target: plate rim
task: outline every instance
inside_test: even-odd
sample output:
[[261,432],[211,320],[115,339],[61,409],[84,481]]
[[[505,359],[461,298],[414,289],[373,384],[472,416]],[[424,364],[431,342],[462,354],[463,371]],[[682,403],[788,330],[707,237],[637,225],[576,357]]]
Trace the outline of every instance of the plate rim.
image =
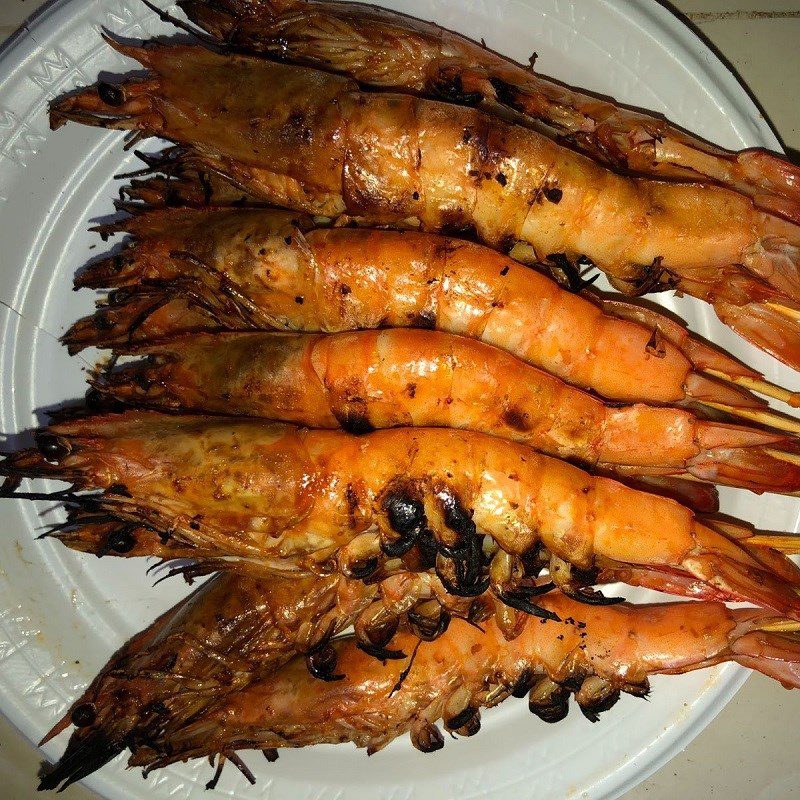
[[[783,153],[782,144],[769,119],[749,89],[696,30],[676,13],[655,0],[647,0],[631,3],[627,0],[593,0],[598,4],[611,9],[627,20],[633,21],[650,36],[662,33],[668,38],[671,46],[679,46],[684,63],[691,62],[703,76],[703,82],[710,81],[731,107],[748,113],[747,121],[758,133],[764,147]],[[657,756],[651,758],[640,768],[632,758],[613,773],[623,778],[601,793],[591,792],[592,798],[607,800],[618,797],[649,777],[689,744],[717,715],[741,688],[751,671],[729,663],[718,670],[713,684],[704,689],[692,704],[691,712],[682,719],[672,722],[662,736],[662,745]],[[82,8],[97,4],[97,0],[49,0],[31,14],[0,46],[0,77],[10,71],[9,66],[24,46],[36,45],[34,53],[41,49],[31,34],[57,15],[69,13],[70,8]],[[16,702],[7,686],[0,682],[0,711],[25,738],[44,756],[46,752],[36,744],[36,735],[29,735],[30,721],[21,703]],[[124,789],[117,784],[113,777],[96,773],[80,781],[83,785],[107,798],[118,797]],[[521,5],[528,5],[530,0],[516,0]]]

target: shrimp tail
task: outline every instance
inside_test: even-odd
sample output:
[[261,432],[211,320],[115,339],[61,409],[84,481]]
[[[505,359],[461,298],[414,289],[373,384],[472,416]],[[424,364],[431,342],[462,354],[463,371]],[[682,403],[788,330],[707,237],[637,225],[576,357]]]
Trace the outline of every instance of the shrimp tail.
[[768,302],[750,302],[739,305],[719,299],[714,304],[714,309],[721,321],[745,339],[794,369],[800,369],[800,309],[797,304],[790,301]]
[[722,591],[728,600],[739,600],[800,619],[800,596],[797,591],[764,565],[748,554],[749,547],[742,547],[732,542],[725,548],[719,534],[702,524],[697,524],[695,534],[697,545],[695,552],[683,560],[682,567],[690,575],[707,583],[712,589]]
[[706,421],[697,421],[696,437],[702,451],[688,462],[687,471],[696,478],[714,483],[748,488],[755,492],[795,493],[800,490],[800,468],[791,438],[782,434],[757,429]]
[[775,632],[761,631],[753,631],[742,636],[734,641],[731,647],[734,660],[742,666],[753,669],[779,681],[786,688],[800,688],[800,638]]

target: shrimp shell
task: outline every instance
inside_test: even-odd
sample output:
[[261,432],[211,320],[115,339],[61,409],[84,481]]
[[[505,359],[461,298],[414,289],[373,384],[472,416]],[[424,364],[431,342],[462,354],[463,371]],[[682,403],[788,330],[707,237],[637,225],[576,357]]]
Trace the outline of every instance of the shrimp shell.
[[[124,514],[148,523],[183,547],[196,546],[200,554],[215,550],[220,558],[288,559],[307,569],[337,559],[395,557],[425,543],[425,570],[433,567],[450,593],[475,597],[490,588],[494,566],[505,576],[513,574],[515,561],[534,553],[541,543],[551,555],[550,575],[562,589],[576,595],[605,561],[669,573],[710,585],[727,597],[794,614],[800,606],[800,597],[781,575],[748,552],[748,534],[744,529],[735,541],[712,530],[679,504],[597,477],[521,445],[476,433],[444,429],[394,429],[357,436],[343,432],[299,429],[293,426],[236,419],[162,415],[154,412],[131,412],[62,422],[38,434],[38,448],[10,454],[0,466],[0,473],[12,477],[55,477],[82,488],[103,489],[103,494],[67,498],[99,513]],[[482,536],[489,535],[498,549],[487,570]]]
[[718,186],[656,181],[617,174],[531,130],[472,109],[404,95],[361,92],[353,80],[312,70],[238,55],[219,55],[198,47],[157,45],[140,49],[114,43],[117,49],[141,62],[149,75],[123,84],[109,105],[96,87],[60,99],[51,106],[51,123],[54,128],[69,120],[107,127],[136,130],[192,147],[199,162],[265,201],[331,217],[346,215],[377,224],[415,221],[425,230],[471,230],[494,248],[509,249],[519,240],[531,245],[540,259],[574,262],[582,256],[607,273],[614,287],[630,295],[673,288],[711,303],[724,323],[792,366],[800,366],[800,339],[796,320],[800,298],[800,226],[758,210],[748,197]]
[[375,230],[314,228],[311,218],[279,211],[179,209],[142,214],[102,230],[132,232],[135,241],[119,255],[91,264],[78,273],[75,286],[116,288],[109,305],[74,325],[63,337],[72,353],[88,345],[112,345],[201,329],[338,331],[382,327],[427,327],[481,339],[569,382],[616,400],[662,403],[709,401],[735,407],[757,407],[761,401],[739,388],[698,373],[705,368],[736,377],[760,377],[734,359],[688,335],[682,327],[655,313],[629,321],[607,313],[586,298],[570,293],[534,270],[479,245],[429,234]]
[[178,337],[151,345],[116,349],[114,354],[147,356],[101,375],[92,383],[100,392],[127,403],[165,410],[220,413],[287,421],[316,428],[343,428],[352,432],[404,426],[467,428],[523,443],[548,454],[630,474],[683,475],[761,490],[800,492],[800,468],[769,454],[790,440],[788,436],[701,420],[688,411],[642,405],[613,407],[505,353],[471,339],[434,331],[390,329],[336,334],[221,333]]
[[800,170],[785,159],[759,148],[730,153],[671,125],[662,118],[632,110],[535,74],[532,65],[526,68],[466,38],[428,22],[365,4],[295,0],[180,0],[178,4],[190,18],[220,40],[223,45],[344,74],[364,84],[410,91],[471,105],[479,102],[491,111],[497,103],[523,115],[514,119],[578,149],[612,168],[675,180],[710,180],[748,195],[763,209],[800,222]]
[[[788,686],[800,687],[800,645],[796,637],[765,632],[775,619],[760,612],[705,602],[641,606],[587,607],[555,592],[540,601],[563,621],[530,625],[511,643],[491,619],[481,629],[454,619],[446,632],[435,640],[422,642],[406,629],[398,631],[391,643],[414,656],[380,663],[360,650],[351,636],[332,642],[343,679],[332,683],[312,679],[300,658],[238,690],[210,700],[194,719],[175,724],[161,734],[129,737],[132,764],[152,769],[197,757],[222,755],[240,766],[235,750],[261,748],[272,761],[277,755],[273,748],[299,747],[322,743],[352,742],[372,754],[408,731],[415,746],[426,753],[440,748],[445,742],[435,723],[442,719],[448,731],[469,736],[480,730],[480,708],[494,706],[509,696],[528,697],[529,709],[544,721],[555,722],[567,715],[569,694],[573,694],[583,714],[593,722],[625,692],[640,697],[649,694],[649,675],[682,673],[731,660],[758,670]],[[76,730],[61,761],[43,783],[48,789],[70,783],[108,761],[108,744],[114,740],[101,722]],[[103,710],[110,699],[101,695],[97,700]]]

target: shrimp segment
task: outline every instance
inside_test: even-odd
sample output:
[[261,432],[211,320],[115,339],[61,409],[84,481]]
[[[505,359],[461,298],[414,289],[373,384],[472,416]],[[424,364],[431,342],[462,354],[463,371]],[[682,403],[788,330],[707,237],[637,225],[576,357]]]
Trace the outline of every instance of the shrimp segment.
[[177,721],[154,734],[144,721],[109,755],[108,744],[117,741],[107,713],[138,718],[136,691],[119,703],[112,693],[98,693],[95,700],[99,713],[91,724],[74,732],[63,758],[39,788],[62,787],[99,767],[127,745],[131,750],[130,764],[153,769],[195,757],[220,755],[245,770],[235,750],[261,748],[272,761],[278,755],[273,748],[299,747],[322,743],[351,742],[373,754],[407,731],[416,747],[426,753],[442,748],[445,740],[435,723],[442,720],[447,731],[467,736],[480,730],[480,708],[493,706],[511,696],[528,697],[529,710],[547,722],[561,721],[568,712],[568,699],[572,693],[583,714],[592,721],[615,704],[622,692],[641,697],[649,694],[649,675],[682,673],[733,660],[793,687],[800,686],[800,644],[795,636],[768,632],[783,622],[760,612],[707,602],[638,606],[588,607],[553,592],[540,601],[564,622],[530,625],[510,644],[493,621],[486,622],[483,630],[456,619],[437,640],[422,642],[406,629],[399,630],[391,644],[414,657],[380,662],[361,651],[352,636],[337,640],[332,644],[343,679],[332,683],[311,679],[301,658],[251,682],[246,688],[210,698],[195,719]]
[[800,467],[775,459],[767,450],[788,441],[784,435],[699,420],[689,411],[640,405],[616,408],[479,341],[434,331],[393,329],[327,335],[313,334],[228,333],[177,337],[162,343],[114,350],[117,355],[132,353],[148,357],[99,376],[92,385],[116,399],[160,409],[229,414],[280,420],[320,428],[369,429],[407,426],[465,428],[520,442],[549,454],[603,468],[622,467],[627,474],[688,475],[758,490],[800,491]]
[[662,118],[636,112],[546,79],[466,38],[428,22],[364,4],[299,0],[179,0],[178,5],[198,24],[229,46],[346,75],[364,84],[406,90],[470,105],[480,102],[490,110],[496,102],[524,115],[516,119],[576,147],[606,165],[647,175],[684,180],[707,179],[749,195],[762,209],[800,222],[800,170],[790,162],[762,149],[728,152],[677,129]]
[[[723,307],[734,306],[754,324],[738,326],[759,346],[775,351],[775,337],[760,331],[759,318],[748,314],[750,307],[770,312],[774,306],[795,310],[800,300],[800,226],[758,210],[748,197],[718,186],[653,181],[619,175],[529,129],[504,122],[475,109],[449,105],[405,95],[360,92],[356,82],[335,75],[249,57],[220,55],[196,47],[159,45],[142,49],[114,44],[149,69],[149,77],[122,84],[108,104],[108,93],[94,87],[55,102],[50,115],[54,127],[70,120],[164,137],[193,148],[198,161],[264,201],[330,217],[347,215],[374,223],[389,224],[412,220],[427,230],[472,229],[493,248],[508,249],[518,240],[531,244],[540,260],[588,259],[607,273],[616,288],[633,295],[670,287]],[[776,355],[790,365],[800,366],[800,330]]]
[[311,430],[239,419],[167,416],[153,412],[129,412],[57,423],[39,434],[38,448],[10,454],[0,466],[0,473],[13,477],[56,477],[80,487],[106,490],[89,500],[93,511],[135,514],[184,546],[214,549],[224,558],[303,560],[308,565],[356,550],[358,558],[402,555],[421,542],[445,587],[455,595],[477,596],[489,588],[492,571],[486,572],[482,536],[489,535],[500,550],[491,562],[504,577],[514,573],[514,563],[544,545],[551,555],[551,576],[561,588],[574,594],[593,575],[598,559],[691,576],[714,587],[727,597],[793,614],[800,608],[796,591],[746,552],[747,539],[733,541],[707,527],[676,502],[630,489],[514,443],[471,432],[442,429],[395,429],[357,436],[339,431]]
[[380,327],[428,327],[480,339],[570,382],[616,400],[673,403],[689,400],[711,401],[730,406],[757,407],[761,401],[743,390],[696,372],[681,346],[691,353],[697,370],[711,368],[732,376],[760,377],[731,358],[688,337],[675,345],[681,330],[653,314],[646,326],[607,314],[586,298],[572,294],[537,272],[479,245],[429,234],[357,229],[314,229],[309,218],[284,212],[252,210],[180,210],[157,211],[125,220],[112,228],[133,233],[135,243],[118,256],[87,266],[75,279],[78,286],[117,288],[110,305],[74,325],[63,337],[72,353],[88,345],[111,345],[198,328],[303,330],[331,332]]

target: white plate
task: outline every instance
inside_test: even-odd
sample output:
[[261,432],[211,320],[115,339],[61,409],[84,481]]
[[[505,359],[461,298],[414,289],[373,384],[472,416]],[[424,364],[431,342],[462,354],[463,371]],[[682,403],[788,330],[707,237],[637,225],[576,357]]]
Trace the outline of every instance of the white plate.
[[[70,292],[73,270],[106,247],[86,231],[88,220],[111,213],[115,173],[134,163],[121,149],[121,135],[71,125],[53,134],[47,129],[47,101],[76,85],[92,82],[102,69],[120,71],[131,67],[99,40],[101,26],[131,38],[166,30],[137,0],[63,0],[48,7],[3,52],[0,73],[0,217],[1,267],[0,430],[22,432],[42,421],[35,411],[82,395],[85,361],[69,357],[56,340],[69,323],[92,307],[91,292]],[[371,759],[349,747],[326,747],[284,753],[276,764],[267,765],[261,756],[247,758],[260,780],[253,789],[231,768],[214,794],[202,792],[210,771],[206,762],[169,767],[143,781],[137,771],[126,771],[121,757],[85,782],[110,799],[230,796],[332,799],[405,798],[615,797],[640,781],[687,744],[720,710],[745,679],[746,672],[731,666],[692,675],[655,680],[651,703],[625,698],[595,726],[574,712],[558,726],[548,726],[529,715],[523,702],[510,702],[485,716],[481,735],[451,743],[431,757],[415,752],[405,737]],[[777,140],[741,86],[693,34],[657,3],[616,0],[416,0],[386,4],[486,40],[489,46],[524,61],[536,49],[540,71],[653,109],[725,146],[777,146]],[[119,645],[177,599],[184,589],[176,580],[153,589],[141,563],[78,556],[51,542],[35,542],[45,506],[3,501],[0,541],[0,698],[3,712],[32,740],[36,742]],[[663,298],[697,329],[786,385],[795,377],[739,340],[700,304]],[[772,529],[796,530],[798,502],[731,491],[724,493],[724,510]],[[44,749],[51,760],[64,751],[64,735]],[[24,434],[10,437],[13,447],[27,441]]]

